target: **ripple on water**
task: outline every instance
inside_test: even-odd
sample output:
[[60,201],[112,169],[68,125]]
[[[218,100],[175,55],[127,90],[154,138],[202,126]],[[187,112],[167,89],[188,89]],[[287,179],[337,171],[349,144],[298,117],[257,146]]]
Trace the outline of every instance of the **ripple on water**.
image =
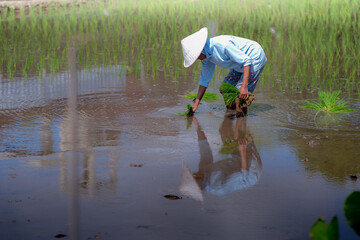
[[303,107],[304,101],[285,99],[273,99],[269,98],[265,103],[257,102],[252,105],[249,113],[261,116],[274,122],[278,125],[282,127],[294,129],[294,128],[313,129],[328,129],[340,131],[360,130],[359,124],[360,120],[359,101],[354,101],[350,103],[350,107],[358,110],[347,113],[331,113],[319,112],[315,110],[310,110]]

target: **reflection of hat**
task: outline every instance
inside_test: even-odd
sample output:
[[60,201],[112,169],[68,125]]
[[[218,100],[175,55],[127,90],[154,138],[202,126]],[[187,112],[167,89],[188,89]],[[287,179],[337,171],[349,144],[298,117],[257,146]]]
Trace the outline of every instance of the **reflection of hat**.
[[204,197],[202,192],[198,184],[191,173],[188,167],[183,163],[179,189],[181,193],[190,197],[196,200],[198,200],[202,202],[204,201]]
[[205,45],[207,39],[208,33],[208,29],[205,27],[181,40],[182,50],[183,50],[184,62],[184,67],[186,68],[191,66],[196,60],[200,55]]

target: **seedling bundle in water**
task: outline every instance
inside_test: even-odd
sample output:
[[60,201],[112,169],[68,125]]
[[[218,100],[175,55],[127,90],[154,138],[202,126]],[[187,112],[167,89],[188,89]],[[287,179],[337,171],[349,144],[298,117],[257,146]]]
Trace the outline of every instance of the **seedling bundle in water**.
[[[218,95],[215,93],[209,92],[207,92],[203,95],[202,100],[207,101],[214,101],[218,99]],[[184,97],[192,99],[195,99],[197,97],[197,93],[189,93],[187,94],[182,96]]]
[[183,113],[175,114],[178,116],[193,116],[194,112],[192,106],[193,105],[187,104],[187,110]]
[[335,113],[336,112],[340,113],[344,113],[352,111],[355,111],[355,109],[348,108],[347,103],[344,99],[338,99],[341,92],[339,89],[339,91],[331,92],[327,92],[319,91],[318,95],[319,97],[319,101],[321,102],[314,102],[306,101],[306,105],[303,106],[303,107],[320,111]]
[[[220,87],[220,92],[222,93],[224,100],[225,104],[228,106],[235,104],[236,98],[238,98],[240,94],[240,92],[237,88],[230,84],[226,83],[222,83],[222,84]],[[254,99],[254,95],[250,93],[248,99],[244,100],[240,100],[240,105],[241,105],[245,103],[248,107]]]
[[[238,98],[240,94],[240,91],[235,87],[230,84],[226,83],[222,83],[220,87],[220,92],[222,93],[224,100],[225,103],[228,107],[236,103],[236,98]],[[184,113],[176,114],[178,116],[191,116],[195,113],[194,112],[191,105],[187,103],[187,109]],[[249,97],[245,100],[240,100],[240,105],[241,107],[244,103],[245,104],[249,107],[251,103],[254,99],[254,94],[249,94]],[[216,100],[218,97],[216,93],[205,93],[203,97],[203,99],[212,100]],[[197,94],[195,93],[189,93],[185,95],[183,96],[191,99],[196,98]]]

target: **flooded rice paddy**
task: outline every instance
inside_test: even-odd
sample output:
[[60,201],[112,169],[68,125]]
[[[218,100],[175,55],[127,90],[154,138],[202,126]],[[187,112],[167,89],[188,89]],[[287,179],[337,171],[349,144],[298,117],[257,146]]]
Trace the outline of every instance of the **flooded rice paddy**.
[[[349,176],[360,175],[359,154],[360,132],[359,125],[360,115],[358,111],[329,117],[301,108],[303,99],[316,99],[316,94],[290,93],[280,93],[258,86],[255,100],[246,118],[231,118],[231,112],[227,112],[222,99],[208,103],[204,102],[192,119],[173,115],[183,111],[188,100],[179,96],[195,90],[197,85],[184,79],[177,82],[168,81],[160,74],[157,84],[147,81],[146,74],[138,77],[125,71],[120,75],[112,70],[123,66],[111,67],[103,69],[93,69],[89,72],[77,71],[78,91],[78,102],[75,121],[77,126],[74,131],[69,131],[71,123],[68,100],[69,80],[70,75],[66,72],[57,74],[52,81],[46,75],[40,82],[38,78],[11,80],[1,79],[0,164],[0,208],[2,212],[0,221],[1,239],[50,239],[59,234],[69,234],[69,212],[72,180],[70,175],[71,137],[76,134],[76,160],[78,164],[78,206],[77,211],[79,239],[98,238],[109,239],[307,239],[312,224],[321,216],[328,222],[336,214],[339,218],[341,239],[356,239],[355,232],[347,225],[343,210],[344,199],[353,191],[359,189],[359,181]],[[359,108],[359,100],[351,99],[351,107]],[[208,91],[217,92],[218,79]],[[174,195],[181,198],[175,201],[164,195]]]
[[[336,215],[339,220],[340,239],[360,239],[347,223],[344,213],[344,201],[350,193],[360,189],[360,122],[358,36],[358,2],[332,0],[326,15],[321,15],[323,3],[307,1],[274,3],[259,1],[244,9],[240,20],[233,20],[236,13],[232,5],[235,1],[226,1],[226,16],[217,10],[218,0],[211,0],[204,4],[199,1],[190,1],[183,5],[175,1],[155,1],[148,5],[140,1],[123,1],[124,5],[101,6],[97,9],[76,7],[66,11],[46,10],[47,15],[37,11],[21,12],[19,19],[14,12],[1,13],[0,44],[0,228],[0,239],[207,239],[310,239],[309,232],[318,217],[323,217],[327,223]],[[212,34],[237,34],[259,41],[264,47],[268,60],[247,117],[235,118],[232,111],[227,111],[220,95],[218,101],[202,102],[193,118],[175,116],[183,111],[190,100],[181,96],[197,90],[200,62],[188,70],[183,70],[180,39],[195,30],[206,25]],[[342,90],[342,95],[356,111],[338,114],[327,114],[302,108],[306,100],[317,100],[317,90]],[[208,91],[216,93],[226,72],[217,69]]]

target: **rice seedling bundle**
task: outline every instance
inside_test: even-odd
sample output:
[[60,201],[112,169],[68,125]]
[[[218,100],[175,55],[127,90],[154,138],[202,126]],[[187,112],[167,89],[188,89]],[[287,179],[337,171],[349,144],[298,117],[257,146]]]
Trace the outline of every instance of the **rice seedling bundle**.
[[[203,94],[202,100],[207,101],[214,101],[218,99],[218,95],[215,93],[209,92],[205,92],[204,96]],[[189,93],[185,95],[183,95],[183,97],[191,99],[195,99],[197,97],[197,93]]]
[[187,104],[187,110],[183,113],[175,114],[178,116],[193,116],[194,112],[192,106],[193,105]]
[[222,83],[222,84],[220,87],[220,93],[223,95],[224,101],[226,105],[230,105],[234,103],[235,103],[236,98],[238,98],[240,94],[240,91],[236,88],[230,84],[226,83]]
[[[228,106],[235,104],[236,100],[236,98],[238,98],[240,94],[240,92],[237,88],[230,84],[226,83],[222,83],[222,84],[220,87],[220,91],[223,96],[225,104]],[[244,100],[240,100],[240,105],[241,105],[245,103],[248,107],[254,99],[254,95],[250,93],[248,99]]]

